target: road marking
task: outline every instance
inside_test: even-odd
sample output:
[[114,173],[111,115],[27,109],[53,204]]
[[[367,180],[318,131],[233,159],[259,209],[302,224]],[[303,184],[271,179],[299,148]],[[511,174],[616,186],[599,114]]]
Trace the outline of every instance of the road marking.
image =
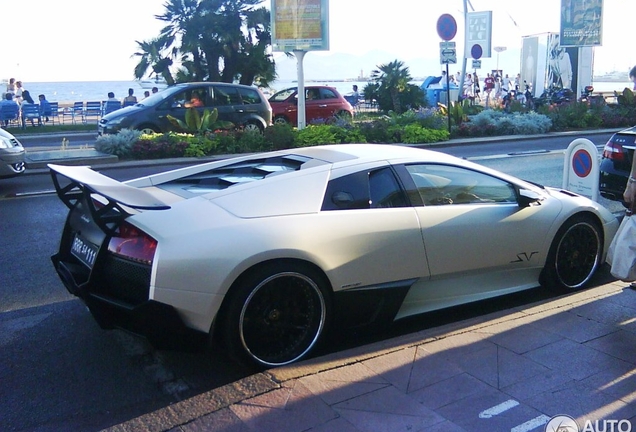
[[545,415],[541,415],[511,429],[511,432],[527,432],[548,423],[551,418]]
[[491,418],[508,410],[514,407],[519,405],[518,401],[510,399],[510,400],[504,402],[500,404],[483,411],[479,414],[479,418]]

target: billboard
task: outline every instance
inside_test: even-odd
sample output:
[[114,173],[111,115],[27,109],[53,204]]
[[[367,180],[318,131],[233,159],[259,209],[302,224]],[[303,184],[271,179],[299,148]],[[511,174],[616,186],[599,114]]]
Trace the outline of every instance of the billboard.
[[481,54],[480,58],[491,58],[492,20],[492,11],[485,11],[483,12],[473,12],[467,13],[465,36],[465,58],[471,58],[474,45],[479,45],[481,48]]
[[602,45],[602,22],[603,0],[589,0],[585,1],[575,0],[561,0],[560,46],[565,47],[598,46]]
[[306,51],[315,50],[329,50],[328,11],[328,0],[271,0],[271,12],[272,46],[274,51],[288,52],[298,50]]

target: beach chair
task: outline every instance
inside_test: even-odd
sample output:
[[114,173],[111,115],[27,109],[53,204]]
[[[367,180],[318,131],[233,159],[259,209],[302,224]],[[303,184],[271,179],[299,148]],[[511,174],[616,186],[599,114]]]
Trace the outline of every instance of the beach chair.
[[101,116],[102,108],[100,101],[87,101],[85,107],[83,119],[83,122],[86,123],[89,117],[95,117],[97,122]]
[[31,123],[32,127],[36,125],[41,126],[41,119],[39,109],[39,105],[35,104],[23,103],[21,107],[21,118],[22,128],[25,130],[27,123]]
[[55,124],[56,118],[58,123],[58,125],[60,120],[59,113],[59,103],[57,102],[50,102],[51,112],[49,116],[48,116],[52,124]]
[[0,109],[0,126],[5,127],[9,127],[16,126],[16,128],[19,124],[20,113],[19,108],[17,105],[8,106],[2,105]]
[[66,117],[70,117],[72,123],[75,124],[76,122],[76,117],[80,119],[83,123],[84,107],[84,102],[74,102],[73,106],[68,108],[64,110],[62,114],[63,122],[66,123]]

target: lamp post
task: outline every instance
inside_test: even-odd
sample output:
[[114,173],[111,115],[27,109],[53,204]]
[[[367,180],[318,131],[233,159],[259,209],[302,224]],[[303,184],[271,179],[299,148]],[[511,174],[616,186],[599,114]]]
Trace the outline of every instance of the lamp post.
[[499,54],[507,49],[507,47],[503,46],[496,46],[493,48],[497,53],[497,61],[496,70],[496,74],[499,74]]

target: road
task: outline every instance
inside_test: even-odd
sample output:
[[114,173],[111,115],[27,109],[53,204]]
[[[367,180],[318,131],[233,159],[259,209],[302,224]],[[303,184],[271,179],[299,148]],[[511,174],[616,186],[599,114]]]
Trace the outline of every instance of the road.
[[[79,300],[68,294],[53,271],[49,256],[55,252],[67,210],[56,196],[45,192],[53,189],[47,174],[32,174],[0,182],[0,263],[0,344],[3,354],[0,358],[0,420],[3,430],[99,430],[244,377],[252,372],[234,365],[220,353],[156,351],[141,339],[122,332],[101,330]],[[464,157],[523,178],[553,186],[561,186],[563,150],[571,140],[551,138],[533,141],[505,141],[494,144],[444,147],[442,151]],[[505,309],[516,303],[526,303],[546,294],[536,289],[501,301],[458,309],[453,313],[432,314],[397,325],[381,335],[358,335],[335,341],[331,348],[336,350],[401,333],[408,333],[426,326],[433,326],[471,314],[487,313],[494,308]],[[105,174],[118,179],[126,179],[169,168],[162,166],[130,169],[116,168],[104,170]],[[608,137],[596,137],[594,142],[601,146]]]

